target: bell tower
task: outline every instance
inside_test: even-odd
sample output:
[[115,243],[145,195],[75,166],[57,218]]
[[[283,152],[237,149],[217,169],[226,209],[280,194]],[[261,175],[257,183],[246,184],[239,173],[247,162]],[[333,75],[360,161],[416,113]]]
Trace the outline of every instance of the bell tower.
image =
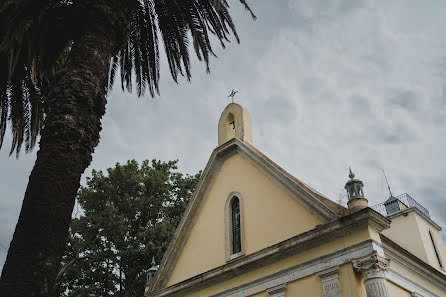
[[233,138],[237,138],[243,141],[252,145],[252,137],[251,118],[249,112],[240,105],[236,103],[230,103],[225,109],[222,114],[219,121],[218,128],[218,146],[222,145]]

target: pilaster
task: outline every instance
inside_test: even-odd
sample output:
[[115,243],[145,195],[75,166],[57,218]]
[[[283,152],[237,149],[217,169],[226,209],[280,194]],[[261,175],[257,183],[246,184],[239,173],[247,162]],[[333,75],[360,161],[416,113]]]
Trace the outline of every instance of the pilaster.
[[341,297],[340,287],[339,282],[339,266],[335,266],[337,267],[332,267],[319,272],[317,274],[321,279],[324,293],[324,297]]
[[387,285],[387,281],[385,276],[385,272],[389,266],[389,260],[377,254],[376,251],[366,256],[353,261],[353,266],[356,270],[362,274],[364,279],[364,283],[366,290],[367,297],[390,297],[389,292]]

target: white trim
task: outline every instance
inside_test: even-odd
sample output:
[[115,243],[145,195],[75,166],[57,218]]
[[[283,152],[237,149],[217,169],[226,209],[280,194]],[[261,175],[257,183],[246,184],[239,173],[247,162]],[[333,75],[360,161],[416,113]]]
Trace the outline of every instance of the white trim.
[[[381,228],[380,231],[388,227],[390,221],[378,213],[369,208],[364,209],[334,221],[325,224],[281,242],[229,262],[225,264],[160,290],[156,290],[148,295],[151,296],[184,296],[188,293],[198,291],[204,288],[259,268],[279,261],[288,257],[321,245],[370,226],[374,226],[374,228]],[[373,240],[367,240],[362,243],[368,242],[371,246],[370,251],[374,250]],[[351,250],[351,248],[345,248],[342,250]],[[357,244],[352,247],[355,247],[361,244]],[[320,257],[324,259],[327,257]]]
[[413,207],[409,207],[396,212],[389,215],[386,217],[392,220],[397,217],[403,216],[407,216],[409,213],[413,212],[419,215],[420,216],[436,229],[438,230],[436,231],[440,231],[443,229],[429,217],[418,209],[419,208]]
[[[389,269],[386,273],[386,278],[391,282],[412,293],[413,296],[434,297],[440,297],[432,292],[416,283],[400,274],[392,269]],[[413,295],[416,294],[418,295]]]
[[269,297],[285,297],[286,283],[284,283],[279,285],[278,285],[271,288],[267,289],[267,293],[271,296]]
[[371,239],[356,245],[342,249],[327,255],[319,257],[275,273],[252,281],[247,283],[210,296],[213,297],[238,297],[241,292],[242,296],[248,296],[268,290],[270,288],[294,281],[311,275],[327,269],[333,268],[334,265],[340,265],[349,262],[353,259],[368,255],[373,252],[373,247]]
[[[424,279],[430,282],[446,291],[446,276],[442,275],[441,278],[436,277],[431,271],[424,269],[419,265],[416,264],[416,262],[411,261],[406,257],[410,255],[414,257],[413,255],[406,251],[407,255],[403,254],[400,254],[400,252],[393,250],[392,247],[384,243],[383,242],[383,246],[385,250],[386,257],[388,257],[391,261],[396,262],[419,276]],[[424,262],[423,263],[431,269],[439,274],[442,274],[437,269]]]

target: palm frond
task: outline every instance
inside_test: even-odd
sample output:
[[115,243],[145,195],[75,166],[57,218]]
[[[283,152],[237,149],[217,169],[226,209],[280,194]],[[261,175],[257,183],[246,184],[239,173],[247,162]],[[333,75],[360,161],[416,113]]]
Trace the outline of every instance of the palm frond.
[[[179,76],[185,76],[187,80],[191,80],[191,63],[189,49],[191,39],[194,52],[199,60],[205,63],[207,72],[209,72],[209,62],[211,56],[215,56],[210,39],[210,35],[215,35],[223,49],[231,34],[235,37],[236,41],[239,42],[239,37],[229,12],[229,6],[226,0],[185,0],[177,1],[155,0],[136,0],[138,4],[132,18],[131,29],[127,45],[120,51],[112,61],[110,73],[113,76],[116,66],[115,61],[119,61],[121,76],[121,88],[130,91],[132,83],[132,76],[135,77],[136,88],[138,96],[143,96],[147,86],[151,96],[159,92],[159,62],[158,33],[161,38],[172,78],[177,83]],[[256,18],[246,1],[239,0],[249,12],[254,19]],[[109,82],[109,90],[112,86],[112,82]]]
[[[12,134],[11,153],[15,151],[17,156],[23,144],[27,152],[35,146],[36,140],[43,125],[45,97],[51,86],[51,80],[55,73],[63,67],[74,43],[78,41],[84,29],[94,24],[95,17],[92,13],[100,13],[99,18],[109,18],[110,27],[113,28],[113,11],[97,12],[83,6],[83,2],[76,0],[4,0],[0,5],[0,149],[3,143],[5,132],[10,123]],[[209,64],[211,56],[215,56],[211,42],[211,35],[215,36],[223,49],[232,34],[239,43],[239,38],[229,11],[229,6],[226,0],[130,0],[127,4],[131,8],[130,31],[116,32],[117,44],[123,44],[122,48],[118,49],[110,62],[107,87],[109,93],[112,89],[118,67],[122,89],[132,92],[134,83],[138,96],[143,96],[147,89],[152,97],[159,93],[160,65],[160,56],[159,43],[162,42],[172,78],[176,83],[181,75],[191,80],[191,60],[189,51],[191,45],[198,59],[206,65],[206,71],[210,72]],[[239,0],[252,17],[256,18],[246,1]],[[88,21],[84,22],[86,13]]]

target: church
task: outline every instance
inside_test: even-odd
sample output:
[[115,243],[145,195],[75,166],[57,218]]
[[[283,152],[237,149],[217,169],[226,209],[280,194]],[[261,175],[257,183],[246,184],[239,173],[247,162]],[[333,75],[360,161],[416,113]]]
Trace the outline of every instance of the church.
[[363,190],[363,182],[356,178],[351,169],[345,185],[348,195],[347,208],[339,205],[297,179],[284,170],[253,146],[250,113],[239,104],[231,103],[223,110],[218,127],[218,147],[213,151],[191,200],[160,264],[156,265],[152,260],[145,295],[151,297],[172,296],[213,297],[282,297],[286,296],[337,297],[433,297],[446,297],[446,253],[440,234],[441,228],[430,218],[429,211],[407,194],[392,196],[379,205],[369,206]]

